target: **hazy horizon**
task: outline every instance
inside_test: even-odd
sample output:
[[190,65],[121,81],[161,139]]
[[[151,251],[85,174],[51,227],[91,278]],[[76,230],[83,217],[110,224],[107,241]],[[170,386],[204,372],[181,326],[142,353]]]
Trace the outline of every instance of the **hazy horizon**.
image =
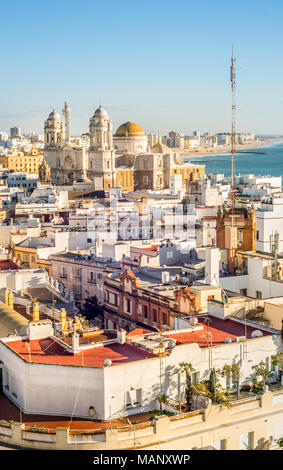
[[66,96],[71,108],[71,135],[77,135],[88,131],[89,120],[100,103],[113,119],[113,130],[126,121],[138,122],[146,132],[166,134],[172,129],[189,136],[194,129],[203,132],[230,132],[231,123],[230,56],[233,43],[236,57],[236,132],[252,132],[258,135],[278,135],[283,131],[283,63],[281,56],[283,10],[280,0],[258,1],[253,5],[242,0],[232,5],[222,0],[193,2],[189,0],[177,0],[173,3],[166,0],[144,0],[138,3],[109,1],[105,3],[95,0],[67,0],[56,1],[16,0],[12,3],[2,0],[1,5],[2,82],[0,90],[0,130],[9,132],[10,127],[19,126],[23,133],[43,133],[44,121],[53,108],[61,113]]

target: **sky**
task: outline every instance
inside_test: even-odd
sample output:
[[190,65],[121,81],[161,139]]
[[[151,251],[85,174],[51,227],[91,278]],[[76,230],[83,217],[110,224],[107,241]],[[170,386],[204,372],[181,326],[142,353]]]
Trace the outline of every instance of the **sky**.
[[283,134],[283,0],[239,0],[232,2],[217,0],[141,0],[137,1],[101,0],[0,0],[0,42],[1,46],[0,77],[0,130],[7,132],[13,126],[20,126],[23,132],[43,132],[44,121],[53,108],[61,113],[66,97],[71,107],[71,136],[88,131],[89,120],[100,103],[112,118],[114,131],[122,123],[128,121],[138,122],[147,132],[167,134],[171,129],[189,135],[195,130],[217,132],[231,131],[231,97],[230,74],[231,51],[233,43],[236,59],[236,131],[251,132],[258,134]]

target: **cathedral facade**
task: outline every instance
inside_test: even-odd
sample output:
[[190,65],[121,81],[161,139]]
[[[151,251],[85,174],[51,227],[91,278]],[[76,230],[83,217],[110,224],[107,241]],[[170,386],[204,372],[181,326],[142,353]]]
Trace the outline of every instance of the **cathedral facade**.
[[49,115],[44,125],[45,146],[44,151],[44,157],[51,170],[51,178],[53,183],[58,185],[65,184],[71,184],[76,181],[92,181],[94,185],[94,190],[107,192],[111,187],[118,187],[123,190],[132,191],[142,189],[160,190],[169,188],[170,175],[181,173],[184,187],[187,179],[193,180],[203,176],[205,167],[201,165],[194,165],[184,164],[181,157],[159,141],[154,147],[149,147],[146,133],[138,124],[127,122],[121,125],[113,136],[112,120],[101,106],[96,110],[90,119],[89,128],[89,145],[84,144],[79,147],[71,144],[69,127],[70,109],[66,102],[63,110],[64,120],[54,109]]

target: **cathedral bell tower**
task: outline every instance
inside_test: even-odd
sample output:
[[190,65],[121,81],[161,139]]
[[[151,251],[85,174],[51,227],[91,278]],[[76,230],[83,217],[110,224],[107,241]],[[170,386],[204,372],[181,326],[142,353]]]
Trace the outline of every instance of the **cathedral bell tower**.
[[66,100],[65,103],[63,110],[62,110],[65,120],[65,143],[67,143],[68,144],[70,140],[70,127],[69,129],[70,112],[71,110]]
[[61,145],[64,139],[64,124],[58,112],[57,113],[54,109],[49,115],[47,119],[44,124],[44,136],[45,148],[57,148],[61,147]]
[[89,162],[88,170],[89,177],[95,180],[96,189],[102,189],[107,191],[109,188],[114,186],[115,176],[114,153],[113,143],[112,122],[106,111],[100,106],[95,112],[90,121],[89,129],[90,137]]

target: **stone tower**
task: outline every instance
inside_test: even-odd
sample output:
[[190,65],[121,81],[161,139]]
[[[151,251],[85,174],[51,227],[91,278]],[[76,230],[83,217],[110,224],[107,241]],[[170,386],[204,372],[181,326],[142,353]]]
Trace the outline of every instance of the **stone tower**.
[[66,100],[65,103],[64,107],[62,111],[64,115],[65,121],[65,143],[67,143],[68,144],[70,140],[70,127],[69,129],[70,112],[71,110]]
[[64,140],[65,134],[65,128],[64,123],[59,114],[54,109],[49,115],[47,119],[44,124],[44,136],[45,148],[60,148]]
[[109,188],[114,186],[115,167],[114,162],[114,153],[113,142],[112,123],[110,118],[105,110],[100,106],[91,118],[89,127],[90,139],[88,174],[89,178],[95,180],[96,189],[104,190],[108,190]]

